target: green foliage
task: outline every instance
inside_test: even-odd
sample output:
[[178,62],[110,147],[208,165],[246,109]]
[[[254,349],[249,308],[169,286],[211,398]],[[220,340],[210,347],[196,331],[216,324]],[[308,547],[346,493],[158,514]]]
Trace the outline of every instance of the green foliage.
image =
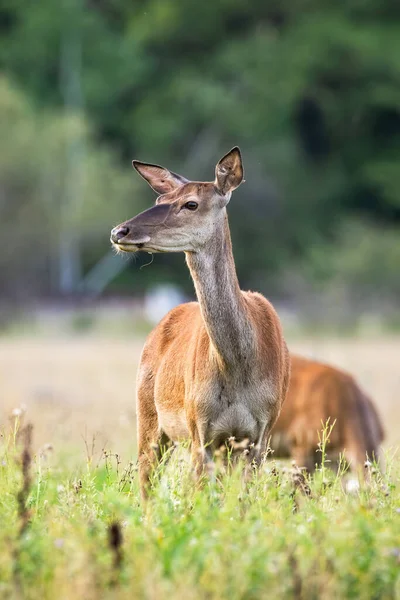
[[[116,219],[115,214],[123,216],[126,205],[131,205],[134,211],[140,210],[140,204],[135,201],[135,182],[128,172],[121,169],[110,151],[96,147],[90,130],[82,117],[73,114],[43,113],[34,111],[22,95],[3,78],[0,82],[0,110],[3,116],[0,126],[0,136],[4,143],[0,144],[1,209],[2,217],[0,228],[3,248],[0,258],[0,276],[4,284],[4,291],[11,293],[25,293],[27,289],[51,291],[57,290],[57,284],[62,236],[72,232],[78,242],[86,246],[85,258],[89,263],[97,258],[97,249],[92,259],[92,246],[101,241],[101,245],[106,249],[110,226]],[[78,166],[70,165],[68,154],[72,145],[77,145],[81,149]]]
[[[25,598],[148,598],[161,597],[182,598],[297,598],[301,597],[348,598],[393,598],[399,585],[400,498],[398,491],[398,461],[389,460],[386,477],[372,469],[370,483],[351,495],[344,491],[344,478],[325,469],[309,481],[310,494],[304,495],[294,483],[290,469],[279,467],[271,461],[246,485],[238,469],[197,490],[183,452],[177,452],[167,467],[163,466],[147,507],[140,506],[135,466],[129,464],[123,469],[120,457],[106,452],[103,463],[96,465],[90,460],[72,475],[67,465],[55,462],[42,450],[35,458],[35,472],[28,501],[31,521],[20,535],[16,496],[22,484],[18,455],[20,451],[14,432],[3,434],[0,453],[0,516],[2,524],[0,535],[0,589],[3,597],[18,594]],[[109,541],[109,527],[118,523],[122,533],[122,560],[115,562],[115,549]]]
[[396,275],[400,261],[400,250],[398,234],[397,230],[378,227],[366,226],[361,223],[348,221],[342,229],[336,242],[321,248],[315,247],[310,254],[310,264],[314,269],[314,278],[320,281],[328,277],[331,286],[345,287],[354,296],[354,301],[360,302],[364,296],[366,306],[369,300],[373,303],[379,300],[385,302],[400,294],[400,281]]
[[[378,225],[373,226],[364,222],[349,219],[339,228],[336,238],[328,242],[322,241],[312,246],[302,261],[298,263],[290,276],[292,280],[287,286],[298,287],[298,305],[313,324],[328,325],[332,323],[343,326],[343,332],[350,332],[356,330],[358,326],[365,329],[389,326],[391,330],[398,329],[398,299],[400,295],[400,285],[397,273],[400,262],[399,239],[397,229]],[[381,318],[381,323],[375,320]]]
[[[63,152],[79,158],[84,146],[84,192],[77,193],[77,206],[72,202],[63,226],[83,225],[88,233],[81,243],[85,272],[104,254],[109,228],[137,211],[131,185],[150,204],[153,197],[135,177],[125,175],[132,156],[163,164],[196,179],[212,177],[214,161],[229,147],[239,143],[244,153],[247,184],[235,194],[229,208],[239,273],[243,286],[279,292],[278,277],[315,246],[336,239],[343,223],[362,214],[398,229],[400,214],[399,145],[400,135],[400,34],[398,5],[392,0],[352,0],[348,2],[305,0],[290,2],[227,0],[213,3],[190,0],[117,0],[86,5],[83,1],[26,3],[4,0],[0,5],[2,21],[0,64],[10,81],[17,82],[28,100],[21,98],[3,81],[0,102],[11,120],[5,119],[6,130],[2,134],[0,169],[13,179],[5,191],[18,214],[12,217],[24,221],[26,203],[31,202],[33,218],[42,223],[42,212],[33,209],[40,200],[52,206],[65,193],[66,183],[62,160],[50,160]],[[170,268],[172,277],[190,289],[181,261],[164,257],[152,269],[153,280]],[[114,148],[113,154],[97,144],[99,140]],[[39,234],[34,246],[48,244]],[[76,110],[85,111],[85,118],[75,115]],[[10,93],[15,98],[7,109]],[[62,106],[68,114],[59,117]]]

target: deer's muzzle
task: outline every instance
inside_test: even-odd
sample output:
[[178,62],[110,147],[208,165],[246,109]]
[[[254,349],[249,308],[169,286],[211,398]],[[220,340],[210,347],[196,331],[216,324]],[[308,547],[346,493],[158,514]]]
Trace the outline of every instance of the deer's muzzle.
[[116,245],[121,245],[126,246],[130,245],[140,247],[149,242],[152,235],[165,221],[170,209],[170,205],[165,204],[161,204],[152,207],[141,213],[135,217],[119,225],[112,229],[110,238],[112,243]]

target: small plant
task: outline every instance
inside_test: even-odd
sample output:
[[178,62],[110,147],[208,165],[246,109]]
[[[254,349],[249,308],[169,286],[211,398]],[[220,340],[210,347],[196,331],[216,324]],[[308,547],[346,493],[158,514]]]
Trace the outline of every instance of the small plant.
[[321,422],[322,428],[321,432],[318,432],[318,439],[319,439],[317,451],[321,453],[321,458],[320,471],[322,478],[323,484],[326,480],[327,470],[327,465],[330,461],[327,457],[327,447],[330,442],[330,437],[332,433],[334,427],[336,423],[336,419],[332,424],[329,417],[325,423]]

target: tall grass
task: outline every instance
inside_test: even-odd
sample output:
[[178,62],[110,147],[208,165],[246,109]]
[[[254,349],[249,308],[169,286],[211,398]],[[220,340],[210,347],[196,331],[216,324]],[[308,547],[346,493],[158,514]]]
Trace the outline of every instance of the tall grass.
[[295,468],[279,465],[272,458],[246,483],[239,468],[228,474],[217,468],[217,477],[200,488],[194,484],[184,448],[174,452],[168,464],[161,465],[147,507],[140,505],[136,467],[131,463],[122,465],[120,458],[106,452],[99,464],[83,455],[81,466],[73,472],[45,448],[32,458],[32,463],[22,462],[29,440],[18,434],[18,424],[2,431],[0,457],[0,592],[2,597],[57,599],[82,598],[210,599],[309,598],[396,598],[400,592],[400,515],[399,462],[395,457],[388,457],[386,476],[371,468],[370,481],[351,494],[345,492],[343,473],[335,474],[323,464],[312,480]]

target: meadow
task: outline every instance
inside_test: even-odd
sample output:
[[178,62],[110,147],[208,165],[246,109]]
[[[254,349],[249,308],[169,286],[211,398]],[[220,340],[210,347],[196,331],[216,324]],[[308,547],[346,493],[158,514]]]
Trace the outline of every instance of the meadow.
[[354,373],[376,402],[386,428],[386,469],[383,475],[372,465],[367,468],[369,483],[351,491],[345,485],[348,473],[333,474],[326,462],[311,480],[297,469],[270,456],[261,470],[245,483],[238,468],[226,473],[220,468],[214,480],[205,483],[201,489],[194,485],[184,448],[177,449],[166,466],[161,464],[148,505],[144,508],[139,501],[135,459],[135,412],[134,401],[136,368],[143,339],[140,334],[116,336],[106,334],[68,335],[54,333],[50,335],[24,334],[0,337],[0,524],[0,598],[94,598],[232,598],[400,598],[400,459],[395,450],[400,440],[400,415],[399,338],[379,335],[350,338],[312,336],[289,339],[291,349],[342,366]]

